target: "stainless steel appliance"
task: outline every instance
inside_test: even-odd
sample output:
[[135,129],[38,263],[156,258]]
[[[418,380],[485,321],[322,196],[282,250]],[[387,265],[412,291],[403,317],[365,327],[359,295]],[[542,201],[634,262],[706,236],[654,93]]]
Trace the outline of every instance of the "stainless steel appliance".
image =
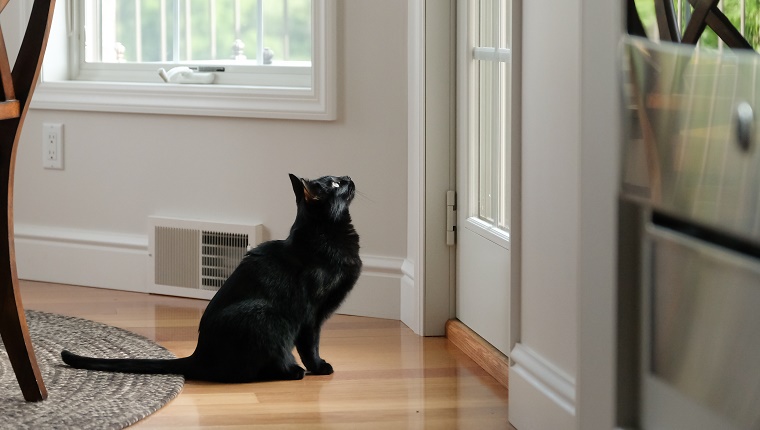
[[618,362],[618,425],[648,429],[760,429],[760,154],[757,117],[760,112],[760,54],[729,51],[711,52],[673,44],[657,44],[631,37],[625,44],[625,134],[623,143],[620,212]]

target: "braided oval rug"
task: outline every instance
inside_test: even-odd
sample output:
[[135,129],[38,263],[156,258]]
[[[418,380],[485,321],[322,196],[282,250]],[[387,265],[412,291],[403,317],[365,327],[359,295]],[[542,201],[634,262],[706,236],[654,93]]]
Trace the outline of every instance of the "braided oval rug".
[[24,401],[4,347],[0,340],[0,429],[118,429],[126,427],[150,415],[178,395],[185,381],[181,376],[167,375],[141,375],[88,371],[70,368],[61,361],[60,353],[63,348],[79,354],[112,358],[174,358],[173,354],[154,342],[140,335],[118,328],[83,319],[27,310],[27,322],[42,376],[49,394],[48,399],[42,402],[30,403]]

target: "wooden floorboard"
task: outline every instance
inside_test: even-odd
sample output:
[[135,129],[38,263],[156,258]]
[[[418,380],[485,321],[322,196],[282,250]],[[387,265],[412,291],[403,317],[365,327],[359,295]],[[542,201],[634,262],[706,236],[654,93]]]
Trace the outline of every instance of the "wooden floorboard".
[[[233,385],[188,381],[178,397],[156,413],[133,426],[140,429],[191,428],[405,429],[409,428],[474,429],[509,429],[507,414],[508,390],[445,338],[421,338],[398,321],[337,315],[327,321],[322,335],[321,354],[336,370],[331,376],[307,376],[304,380]],[[197,326],[206,301],[91,288],[23,281],[20,287],[25,308],[80,317],[131,330],[154,340],[179,356],[190,355],[197,339]]]

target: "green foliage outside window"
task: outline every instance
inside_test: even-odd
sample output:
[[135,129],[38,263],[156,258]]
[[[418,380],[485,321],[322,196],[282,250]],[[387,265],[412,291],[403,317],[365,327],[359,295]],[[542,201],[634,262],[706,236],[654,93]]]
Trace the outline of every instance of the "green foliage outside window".
[[[245,43],[244,53],[250,61],[256,58],[257,36],[257,0],[240,0],[240,31],[236,35],[234,0],[214,0],[216,11],[216,44],[212,50],[211,2],[207,0],[182,0],[180,8],[190,7],[190,39],[186,39],[187,31],[186,10],[180,10],[180,61],[188,60],[186,52],[189,43],[192,60],[227,60],[233,57],[233,44],[237,38]],[[124,60],[129,61],[138,61],[137,46],[139,42],[143,62],[153,62],[162,61],[162,51],[172,60],[174,2],[169,0],[140,0],[139,24],[142,31],[140,43],[136,38],[138,21],[135,1],[118,0],[116,4],[116,39],[125,47]],[[264,46],[274,50],[274,60],[284,60],[284,53],[289,51],[289,61],[311,61],[311,0],[266,0],[264,4]],[[161,46],[161,3],[165,7],[165,46]],[[285,4],[287,8],[288,24],[287,31],[288,48],[285,44]]]
[[[760,50],[760,0],[744,0],[745,6],[745,24],[744,37],[756,50]],[[635,0],[635,4],[648,35],[656,34],[656,18],[654,2],[659,0]],[[723,12],[736,28],[740,30],[741,16],[741,4],[742,0],[721,0],[721,7]],[[718,48],[719,44],[717,35],[708,26],[700,38],[700,46],[705,47]],[[690,14],[693,9],[687,0],[675,0],[681,3],[681,33],[685,28]],[[677,12],[680,9],[676,7]]]

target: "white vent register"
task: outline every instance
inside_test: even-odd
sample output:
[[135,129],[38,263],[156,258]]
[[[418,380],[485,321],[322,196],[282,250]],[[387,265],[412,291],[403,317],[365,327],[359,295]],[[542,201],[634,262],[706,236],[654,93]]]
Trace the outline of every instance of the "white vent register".
[[249,247],[258,245],[262,240],[262,224],[250,225],[228,224],[159,217],[149,217],[149,249],[148,288],[150,293],[162,294],[195,298],[210,299],[222,285],[239,263]]

